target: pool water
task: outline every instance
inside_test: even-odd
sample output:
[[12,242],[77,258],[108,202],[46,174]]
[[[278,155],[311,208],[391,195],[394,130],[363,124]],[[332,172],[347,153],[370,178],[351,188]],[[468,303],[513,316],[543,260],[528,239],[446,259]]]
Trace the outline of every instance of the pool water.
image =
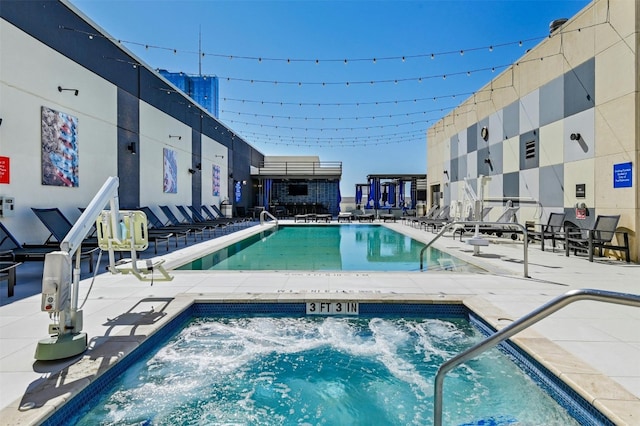
[[[420,252],[425,245],[405,235],[380,225],[304,225],[290,226],[283,225],[268,231],[262,232],[179,268],[190,270],[303,270],[326,271],[418,271],[420,267]],[[434,248],[428,248],[425,258],[426,270],[452,270],[458,272],[482,272],[482,270]]]
[[[196,425],[214,424],[237,425],[422,425],[433,423],[433,382],[438,365],[479,341],[483,335],[465,320],[381,318],[307,317],[194,318],[161,348],[131,366],[90,409],[79,414],[68,424],[89,425]],[[444,425],[578,425],[571,417],[505,356],[496,349],[452,371],[445,381]]]

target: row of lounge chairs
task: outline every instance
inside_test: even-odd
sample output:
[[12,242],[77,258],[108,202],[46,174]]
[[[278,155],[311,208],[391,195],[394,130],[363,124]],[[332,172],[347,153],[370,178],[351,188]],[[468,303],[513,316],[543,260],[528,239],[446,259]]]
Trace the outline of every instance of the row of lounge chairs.
[[[175,206],[184,218],[179,220],[169,206],[158,206],[167,217],[168,221],[164,223],[148,206],[137,209],[144,212],[148,220],[148,240],[154,244],[154,253],[158,254],[158,244],[166,245],[166,250],[169,251],[169,242],[173,239],[177,248],[180,238],[187,244],[189,236],[196,242],[198,235],[202,241],[206,232],[209,238],[227,233],[239,227],[244,227],[249,222],[249,218],[226,218],[215,205],[209,207],[204,205],[199,208],[192,206]],[[0,281],[6,280],[8,284],[8,297],[13,296],[16,282],[16,268],[25,261],[44,261],[46,254],[60,249],[60,244],[74,226],[58,208],[31,208],[34,213],[50,233],[45,242],[41,244],[21,244],[0,221]],[[94,263],[94,256],[99,250],[97,237],[95,231],[83,240],[80,257],[89,261],[89,271],[93,273]]]
[[[566,257],[572,252],[576,255],[580,253],[587,253],[589,261],[593,261],[595,251],[601,257],[604,250],[617,251],[625,258],[626,262],[630,262],[630,250],[628,233],[617,229],[621,215],[598,215],[594,224],[593,228],[582,228],[571,222],[565,220],[565,213],[551,212],[546,224],[527,224],[527,234],[529,242],[540,242],[541,250],[545,251],[545,241],[551,240],[554,252],[558,244],[563,244]],[[425,216],[405,218],[407,222],[413,226],[436,232],[444,225],[453,221],[449,216],[449,207],[433,206]],[[498,226],[490,224],[478,226],[481,233],[492,233],[499,237],[507,233],[514,241],[522,231],[518,225],[509,226],[510,223],[515,223],[515,217],[518,207],[508,206],[502,214],[496,221],[502,225]],[[453,236],[459,233],[461,240],[463,234],[474,230],[476,226],[461,226],[454,229]],[[484,219],[489,210],[481,212]]]

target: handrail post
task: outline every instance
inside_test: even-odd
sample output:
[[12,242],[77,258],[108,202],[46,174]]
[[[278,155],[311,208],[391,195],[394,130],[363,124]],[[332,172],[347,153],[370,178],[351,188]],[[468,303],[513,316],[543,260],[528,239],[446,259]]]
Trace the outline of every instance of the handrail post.
[[531,326],[555,312],[574,302],[582,300],[588,300],[640,307],[640,295],[592,289],[579,289],[570,291],[550,301],[473,346],[445,362],[439,368],[434,379],[434,426],[442,426],[443,396],[443,388],[445,375],[454,368],[493,347],[521,331]]
[[267,216],[271,218],[275,221],[276,225],[278,225],[278,219],[269,212],[267,210],[263,210],[260,214],[260,224],[263,225],[266,221],[265,216]]

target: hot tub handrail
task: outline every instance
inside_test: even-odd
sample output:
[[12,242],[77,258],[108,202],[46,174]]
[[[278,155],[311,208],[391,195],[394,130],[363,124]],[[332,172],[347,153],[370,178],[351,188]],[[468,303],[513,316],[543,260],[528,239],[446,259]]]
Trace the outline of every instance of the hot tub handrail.
[[265,210],[262,210],[260,214],[260,224],[263,225],[266,221],[265,216],[267,216],[274,220],[277,226],[278,222],[278,219],[273,215],[269,212]]
[[496,226],[506,227],[515,226],[519,227],[523,233],[523,250],[524,248],[523,258],[524,277],[529,279],[528,270],[528,239],[527,228],[522,224],[515,222],[495,222],[473,221],[455,221],[444,225],[438,234],[421,249],[420,256],[420,269],[422,272],[424,265],[424,254],[428,248],[450,228],[456,225],[463,225]]
[[445,375],[454,368],[482,353],[566,306],[576,301],[587,300],[603,302],[640,307],[640,295],[593,289],[576,289],[559,296],[543,305],[463,352],[443,363],[439,368],[436,374],[434,384],[434,426],[442,426],[443,387]]

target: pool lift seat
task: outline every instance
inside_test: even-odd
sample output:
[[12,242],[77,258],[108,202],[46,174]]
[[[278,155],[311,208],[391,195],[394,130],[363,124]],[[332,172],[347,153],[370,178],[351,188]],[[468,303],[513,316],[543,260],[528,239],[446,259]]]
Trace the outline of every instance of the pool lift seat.
[[[78,307],[80,272],[80,257],[82,241],[92,231],[95,221],[101,248],[109,251],[109,270],[113,273],[131,273],[143,281],[152,281],[154,271],[159,271],[162,276],[155,279],[163,282],[172,279],[162,267],[164,260],[154,261],[137,261],[136,250],[146,249],[148,242],[146,216],[142,211],[124,212],[119,211],[118,192],[119,181],[117,177],[109,177],[77,221],[60,243],[60,250],[46,254],[43,271],[41,305],[41,310],[48,313],[53,322],[49,326],[49,337],[38,341],[35,353],[35,360],[58,360],[78,355],[85,351],[88,345],[87,333],[82,331],[83,325],[83,311]],[[131,258],[129,262],[115,262],[114,251],[131,251]],[[74,268],[71,261],[76,254],[76,264]],[[111,210],[102,210],[108,202]]]

